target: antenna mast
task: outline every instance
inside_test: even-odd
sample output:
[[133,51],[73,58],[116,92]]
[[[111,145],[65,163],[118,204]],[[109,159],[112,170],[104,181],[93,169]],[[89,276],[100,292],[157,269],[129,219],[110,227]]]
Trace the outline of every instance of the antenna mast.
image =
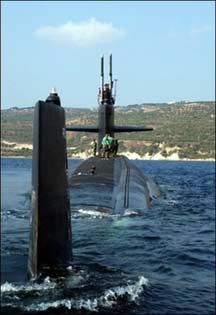
[[110,80],[110,84],[111,98],[112,96],[113,83],[112,76],[112,55],[111,53],[110,57],[109,72]]
[[114,102],[116,100],[117,86],[117,81],[119,80],[115,79],[114,82],[115,80],[114,93]]
[[102,101],[103,103],[104,93],[104,56],[102,56],[101,59],[101,93]]

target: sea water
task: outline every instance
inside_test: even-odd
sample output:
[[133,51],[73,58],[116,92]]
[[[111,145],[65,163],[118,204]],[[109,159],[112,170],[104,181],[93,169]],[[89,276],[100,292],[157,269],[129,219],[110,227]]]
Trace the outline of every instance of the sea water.
[[[141,170],[156,181],[162,190],[162,197],[152,201],[151,206],[143,215],[134,215],[133,211],[120,216],[99,215],[94,212],[83,209],[71,215],[72,225],[73,253],[74,266],[68,276],[57,279],[47,277],[39,281],[28,281],[26,275],[29,238],[29,219],[31,200],[31,159],[11,158],[2,158],[1,181],[1,298],[2,314],[141,314],[171,314],[210,315],[215,313],[215,185],[215,167],[214,162],[174,161],[133,161]],[[69,170],[76,165],[80,160],[69,160]]]

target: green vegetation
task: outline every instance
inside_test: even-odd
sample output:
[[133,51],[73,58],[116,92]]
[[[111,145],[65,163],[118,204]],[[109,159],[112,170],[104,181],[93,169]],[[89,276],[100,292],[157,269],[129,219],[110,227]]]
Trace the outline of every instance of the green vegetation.
[[[128,133],[120,133],[115,135],[120,141],[119,152],[127,151],[131,152],[135,152],[143,156],[146,154],[153,155],[159,152],[165,157],[173,153],[178,153],[180,158],[197,159],[215,158],[215,102],[180,102],[171,105],[165,104],[146,104],[122,106],[116,106],[115,113],[115,124],[120,125],[141,125],[153,127],[154,131],[150,132]],[[18,155],[31,156],[32,152],[25,144],[32,144],[32,128],[33,112],[34,108],[13,108],[1,111],[1,139],[2,141],[1,148],[3,156]],[[68,156],[72,156],[80,152],[91,151],[91,141],[98,135],[89,133],[67,132],[67,138]],[[65,108],[67,125],[97,125],[97,109],[92,109]],[[16,144],[21,144],[18,150]]]

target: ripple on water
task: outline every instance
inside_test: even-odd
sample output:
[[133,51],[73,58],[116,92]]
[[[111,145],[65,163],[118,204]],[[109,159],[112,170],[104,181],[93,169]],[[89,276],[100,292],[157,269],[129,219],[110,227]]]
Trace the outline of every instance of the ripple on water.
[[[9,161],[6,172],[3,173],[4,182],[8,182],[8,171],[11,176],[8,184],[3,193],[2,217],[3,281],[10,281],[3,288],[3,309],[8,315],[28,313],[32,315],[37,313],[53,315],[76,313],[80,315],[89,314],[96,309],[98,314],[112,314],[161,315],[165,313],[187,315],[207,315],[214,314],[215,305],[214,300],[215,292],[214,273],[215,250],[214,225],[215,213],[213,163],[140,161],[139,164],[147,175],[152,174],[164,192],[163,198],[156,200],[152,200],[152,207],[139,216],[130,211],[125,217],[107,215],[96,212],[86,213],[87,208],[77,213],[72,213],[74,261],[80,266],[88,267],[92,272],[80,273],[64,282],[49,279],[50,283],[37,283],[37,285],[54,286],[44,290],[30,282],[23,284],[26,278],[26,270],[29,233],[29,205],[30,173],[31,169],[28,165],[29,173],[23,171],[25,160],[21,160],[22,168],[14,159]],[[143,285],[141,290],[139,283],[140,275],[145,275],[152,281],[150,286]],[[139,293],[134,302],[130,292]],[[118,268],[115,273],[106,266]],[[35,287],[29,290],[19,286],[31,286]],[[106,267],[95,266],[99,262]],[[36,311],[37,306],[45,311]],[[7,285],[15,286],[10,290]],[[32,309],[27,312],[27,307]]]
[[[133,303],[137,303],[144,289],[149,283],[148,279],[143,276],[140,276],[137,281],[133,282],[129,279],[126,284],[108,288],[104,290],[101,294],[93,296],[95,291],[96,293],[98,284],[95,283],[95,290],[90,294],[84,290],[85,295],[82,295],[82,289],[79,290],[79,295],[73,293],[73,296],[64,296],[63,284],[52,280],[50,278],[46,278],[42,283],[29,283],[25,285],[17,285],[6,282],[1,287],[2,303],[2,307],[6,308],[10,307],[11,309],[18,308],[28,312],[45,311],[52,308],[57,309],[64,308],[70,310],[74,309],[77,310],[82,310],[98,312],[101,309],[111,309],[116,307],[122,301],[128,304]],[[69,287],[83,283],[86,278],[78,274],[76,282],[73,275],[73,284],[69,283]]]

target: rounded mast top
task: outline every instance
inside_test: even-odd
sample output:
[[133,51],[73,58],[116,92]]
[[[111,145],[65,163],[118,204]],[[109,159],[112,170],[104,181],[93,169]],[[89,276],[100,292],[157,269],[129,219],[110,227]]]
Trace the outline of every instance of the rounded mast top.
[[56,87],[52,87],[51,91],[49,95],[46,100],[46,102],[55,104],[56,105],[61,106],[60,96],[59,98]]

